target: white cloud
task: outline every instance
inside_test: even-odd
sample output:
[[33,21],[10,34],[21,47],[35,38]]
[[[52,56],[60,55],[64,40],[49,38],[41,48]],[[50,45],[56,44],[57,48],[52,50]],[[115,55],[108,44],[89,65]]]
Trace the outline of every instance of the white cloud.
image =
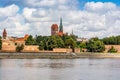
[[0,20],[6,19],[8,17],[15,16],[19,9],[19,7],[13,4],[13,5],[5,7],[6,8],[0,8]]
[[55,5],[56,1],[57,0],[25,0],[26,5],[33,7],[48,6],[48,7],[51,6]]
[[[15,15],[17,16],[7,18],[7,19],[1,22],[0,21],[0,26],[1,28],[0,29],[4,30],[2,29],[6,28],[7,29],[8,35],[9,36],[24,36],[22,35],[27,34],[27,32],[29,29],[29,24],[28,23],[24,23],[24,18],[20,15]],[[29,32],[28,31],[28,33],[29,33]]]
[[97,13],[95,12],[99,13],[104,13],[118,9],[117,8],[117,6],[113,3],[109,2],[105,3],[99,2],[94,3],[96,2],[89,2],[85,4],[85,10],[92,12],[93,12]]

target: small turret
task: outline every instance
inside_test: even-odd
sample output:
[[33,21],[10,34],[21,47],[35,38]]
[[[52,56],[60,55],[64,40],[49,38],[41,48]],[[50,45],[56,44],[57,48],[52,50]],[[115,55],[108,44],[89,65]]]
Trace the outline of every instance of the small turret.
[[4,29],[3,34],[3,39],[6,39],[7,35],[6,29]]

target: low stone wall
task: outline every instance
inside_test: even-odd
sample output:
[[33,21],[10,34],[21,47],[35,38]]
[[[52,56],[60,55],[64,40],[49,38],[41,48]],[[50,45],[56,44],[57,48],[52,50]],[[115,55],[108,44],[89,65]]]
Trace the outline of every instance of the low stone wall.
[[0,49],[4,52],[15,52],[16,50],[16,46],[8,45],[10,46],[2,46],[2,49]]
[[72,51],[72,49],[64,48],[55,48],[54,47],[53,52],[62,52],[71,53]]
[[112,46],[118,51],[116,52],[120,52],[120,45],[105,45],[105,52],[109,52],[108,51]]
[[29,46],[24,46],[24,48],[22,52],[39,52],[39,48],[38,50],[39,46],[35,45],[27,45]]
[[75,48],[74,51],[76,53],[80,53],[80,48]]

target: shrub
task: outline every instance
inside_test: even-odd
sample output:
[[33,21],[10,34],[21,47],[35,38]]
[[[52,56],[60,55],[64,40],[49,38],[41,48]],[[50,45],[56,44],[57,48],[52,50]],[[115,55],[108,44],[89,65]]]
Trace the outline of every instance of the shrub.
[[20,52],[24,49],[24,45],[19,45],[16,47],[16,51],[19,52]]
[[117,51],[113,46],[107,51],[111,53],[116,53]]

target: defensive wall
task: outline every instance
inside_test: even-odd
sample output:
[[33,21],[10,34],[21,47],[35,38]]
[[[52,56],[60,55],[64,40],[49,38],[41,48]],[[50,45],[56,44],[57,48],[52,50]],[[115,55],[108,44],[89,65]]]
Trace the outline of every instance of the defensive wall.
[[23,51],[21,52],[39,52],[39,46],[33,45],[26,46],[25,44]]
[[112,46],[116,49],[119,54],[120,52],[120,45],[105,45],[105,52],[109,52],[108,51]]
[[[52,53],[56,52],[69,53],[73,52],[72,51],[72,49],[66,48],[54,48],[54,49],[50,51],[46,50],[39,50],[39,46],[37,45],[24,45],[24,49],[20,52],[43,52],[47,53],[51,52],[49,53],[54,52]],[[2,52],[16,52],[16,46],[14,45],[7,45],[9,44],[5,45],[6,44],[2,45]],[[78,48],[76,48],[74,49],[75,53],[80,53],[80,49]]]
[[[23,48],[22,52],[62,52],[71,53],[72,51],[72,49],[66,48],[55,48],[51,51],[41,50],[39,50],[39,46],[37,45],[24,45],[24,50]],[[9,42],[3,41],[2,46],[2,52],[16,52],[16,45],[15,45],[11,42]],[[112,46],[116,49],[119,54],[120,52],[120,45],[105,45],[105,51],[103,52],[107,53],[108,51]],[[80,53],[80,48],[75,48],[74,51],[76,53]],[[85,49],[85,51],[86,51],[86,50]]]

